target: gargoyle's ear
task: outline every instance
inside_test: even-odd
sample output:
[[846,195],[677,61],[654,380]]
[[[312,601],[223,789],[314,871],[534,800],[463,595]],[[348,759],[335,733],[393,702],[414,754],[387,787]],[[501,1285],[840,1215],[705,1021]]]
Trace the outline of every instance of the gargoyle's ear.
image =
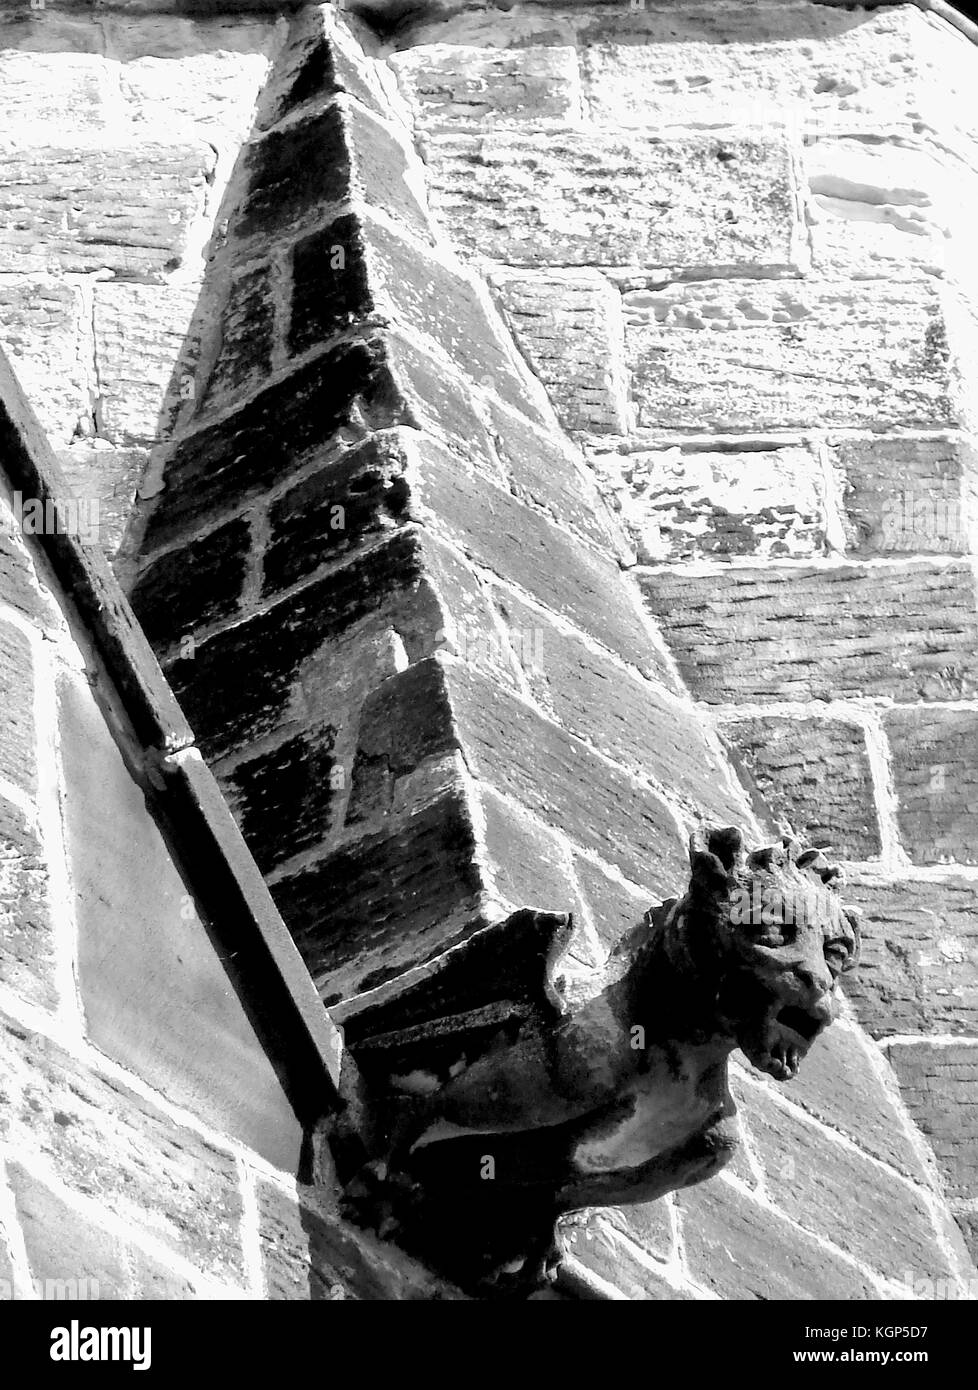
[[743,852],[743,838],[739,830],[732,827],[721,829],[709,827],[697,827],[690,836],[689,844],[692,882],[699,887],[714,891],[726,890],[728,877]]
[[842,973],[847,973],[855,969],[859,962],[861,947],[861,914],[859,910],[854,908],[844,908],[844,914],[852,930],[854,938],[854,945],[852,953],[843,968]]
[[690,836],[689,845],[691,864],[695,866],[696,855],[707,854],[716,858],[728,873],[732,871],[744,849],[744,841],[742,833],[735,827],[720,828],[709,826],[695,828]]

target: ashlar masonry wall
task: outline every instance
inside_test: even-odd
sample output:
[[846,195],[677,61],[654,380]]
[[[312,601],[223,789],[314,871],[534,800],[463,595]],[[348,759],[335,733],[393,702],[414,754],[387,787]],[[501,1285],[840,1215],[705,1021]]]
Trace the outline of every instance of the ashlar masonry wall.
[[[524,905],[576,911],[582,967],[685,877],[684,835],[698,813],[759,830],[716,733],[699,717],[630,576],[633,546],[519,351],[481,270],[444,232],[438,169],[425,136],[418,159],[404,57],[385,63],[369,33],[317,5],[298,16],[259,102],[256,126],[227,185],[226,227],[198,312],[218,329],[203,344],[197,383],[145,482],[146,503],[129,537],[133,601],[326,1003],[352,1008],[483,924]],[[741,1074],[747,1144],[734,1174],[700,1191],[626,1214],[598,1214],[578,1225],[577,1256],[614,1297],[906,1297],[909,1279],[925,1276],[962,1292],[972,1271],[938,1185],[933,1158],[908,1120],[889,1070],[853,1024],[840,1026],[791,1095]],[[546,76],[499,86],[540,92],[546,122],[561,83]],[[577,197],[606,207],[606,194],[584,181]],[[549,134],[531,173],[542,178],[553,150]],[[484,172],[484,155],[471,150],[456,167]],[[460,192],[457,226],[471,222]]]
[[[714,299],[675,310],[680,335],[722,315],[738,271],[761,264],[735,322],[797,327],[804,246],[798,141],[780,130],[714,138],[712,124],[655,138],[594,126],[607,78],[653,56],[667,70],[628,79],[668,103],[697,38],[683,7],[639,17],[610,7],[469,14],[383,44],[360,22],[313,5],[290,20],[233,16],[202,23],[111,7],[50,9],[0,31],[4,63],[24,81],[18,139],[57,172],[53,202],[22,188],[0,287],[9,304],[71,304],[26,326],[12,309],[6,346],[40,412],[66,402],[44,421],[84,495],[116,499],[115,526],[102,537],[325,1003],[350,1008],[514,906],[575,911],[582,968],[686,876],[684,837],[697,814],[766,833],[704,704],[670,622],[679,605],[645,605],[633,572],[666,585],[680,572],[642,550],[616,460],[664,452],[689,532],[757,533],[760,554],[821,553],[824,456],[803,440],[741,435],[742,414],[723,422],[738,446],[689,447],[680,339],[673,393],[654,380],[659,300],[719,269]],[[588,1215],[576,1225],[577,1263],[608,1296],[632,1298],[881,1298],[966,1293],[975,1274],[950,1215],[933,1153],[910,1120],[887,1060],[849,1017],[820,1042],[792,1090],[737,1072],[746,1145],[733,1171],[705,1187],[645,1208]],[[423,1276],[354,1232],[282,1174],[290,1165],[255,1136],[287,1144],[290,1121],[242,1128],[178,1051],[163,1077],[136,1050],[134,1014],[98,998],[113,920],[101,915],[98,936],[72,929],[88,1033],[66,1054],[158,1101],[158,1089],[181,1097],[179,1119],[234,1163],[208,1188],[228,1205],[225,1263],[179,1265],[189,1286],[288,1296],[435,1296]],[[709,459],[761,461],[766,480],[745,522],[718,523],[726,504],[683,500]],[[915,349],[912,315],[932,304],[921,287],[873,301],[908,305],[906,324],[884,331],[897,363],[922,362],[915,402],[941,398],[943,348]],[[722,11],[745,39],[727,82],[781,14],[833,15],[848,35],[865,17],[805,5]],[[603,25],[644,35],[638,44],[578,43],[578,26]],[[831,754],[859,788],[849,720],[839,719]],[[112,1229],[142,1248],[149,1215],[133,1202]],[[793,33],[768,71],[772,84],[815,37]],[[10,1017],[67,1046],[11,988]],[[101,184],[125,177],[123,235]],[[23,1286],[30,1264],[11,1216],[4,1225]],[[847,300],[825,290],[827,352]],[[37,1160],[39,1177],[67,1203],[71,1182]],[[777,369],[775,348],[758,340],[757,380]],[[663,54],[641,25],[679,26]],[[941,598],[953,604],[964,583],[951,560]],[[899,81],[926,67],[924,47],[907,52]],[[885,392],[864,378],[863,421]],[[137,477],[143,501],[119,549]],[[65,766],[83,756],[76,736],[63,740]],[[716,390],[740,411],[741,380]],[[107,155],[123,117],[125,156]],[[614,227],[629,192],[642,206]],[[180,931],[168,895],[165,939]],[[133,943],[158,931],[150,913]],[[167,1007],[153,1026],[167,1039]]]
[[963,1229],[973,1241],[978,1094],[975,1090],[975,690],[975,286],[970,244],[976,196],[973,90],[978,61],[974,40],[923,5],[845,9],[820,4],[718,4],[618,7],[537,5],[502,16],[488,7],[413,26],[391,60],[413,112],[436,220],[467,260],[484,271],[520,347],[619,510],[633,548],[632,572],[707,723],[721,735],[760,815],[806,833],[851,863],[852,895],[866,908],[868,941],[853,991],[862,1023],[882,1041],[923,1131],[931,1138]]

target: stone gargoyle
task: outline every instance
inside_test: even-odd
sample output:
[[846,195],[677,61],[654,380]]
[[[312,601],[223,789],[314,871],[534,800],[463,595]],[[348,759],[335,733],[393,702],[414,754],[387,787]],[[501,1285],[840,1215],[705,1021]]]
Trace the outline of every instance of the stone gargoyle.
[[446,953],[438,967],[391,1000],[350,1016],[345,1025],[347,1050],[355,1063],[345,1142],[335,1148],[348,1214],[426,1260],[465,1289],[482,1296],[525,1296],[555,1274],[560,1258],[557,1219],[580,1208],[648,1202],[711,1177],[729,1160],[737,1143],[736,1111],[728,1086],[728,1058],[737,1046],[754,1066],[782,1083],[793,1078],[813,1042],[832,1020],[836,980],[856,964],[859,936],[856,914],[841,904],[839,873],[817,849],[804,849],[793,839],[748,853],[738,829],[699,831],[691,840],[691,877],[685,896],[664,902],[618,943],[592,989],[574,1000],[561,967],[573,928],[570,916],[524,910]]

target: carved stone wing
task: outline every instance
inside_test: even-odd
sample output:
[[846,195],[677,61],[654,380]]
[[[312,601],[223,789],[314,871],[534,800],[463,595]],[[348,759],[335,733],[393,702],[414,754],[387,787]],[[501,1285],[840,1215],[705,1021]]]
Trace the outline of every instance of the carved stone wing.
[[573,929],[572,916],[523,909],[473,935],[434,961],[420,978],[392,997],[342,1019],[347,1047],[365,1072],[439,1068],[463,1053],[471,1060],[505,1030],[516,1032],[530,1019],[541,1026],[558,1020],[565,1006],[557,965],[567,948]]

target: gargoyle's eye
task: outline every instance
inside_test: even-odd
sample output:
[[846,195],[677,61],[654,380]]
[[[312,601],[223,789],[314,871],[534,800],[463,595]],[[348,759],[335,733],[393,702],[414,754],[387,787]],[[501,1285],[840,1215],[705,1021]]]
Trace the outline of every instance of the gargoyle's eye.
[[826,961],[835,974],[840,974],[845,970],[852,956],[852,952],[848,944],[843,941],[826,942],[823,947],[823,953]]

